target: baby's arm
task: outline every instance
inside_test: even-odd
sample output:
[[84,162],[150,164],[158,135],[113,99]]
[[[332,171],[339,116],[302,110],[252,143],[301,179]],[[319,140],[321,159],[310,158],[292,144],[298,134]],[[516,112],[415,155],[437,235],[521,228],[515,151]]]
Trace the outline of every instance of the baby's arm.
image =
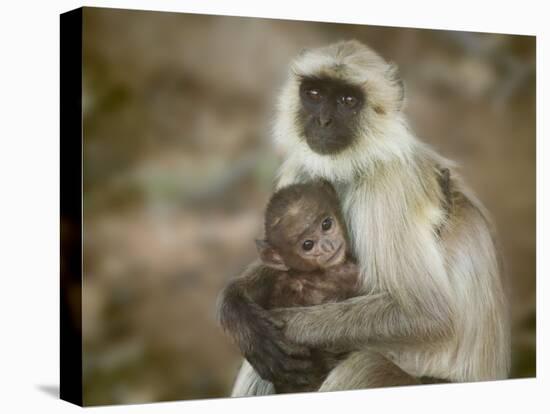
[[286,339],[281,332],[282,325],[273,323],[269,314],[262,306],[269,297],[270,293],[277,278],[278,271],[262,266],[260,262],[255,262],[241,276],[229,282],[221,294],[219,299],[218,314],[221,326],[234,340],[244,356],[263,379],[271,381],[284,381],[290,384],[309,383],[308,373],[311,369],[312,363],[309,359],[309,352],[307,348],[295,344]]

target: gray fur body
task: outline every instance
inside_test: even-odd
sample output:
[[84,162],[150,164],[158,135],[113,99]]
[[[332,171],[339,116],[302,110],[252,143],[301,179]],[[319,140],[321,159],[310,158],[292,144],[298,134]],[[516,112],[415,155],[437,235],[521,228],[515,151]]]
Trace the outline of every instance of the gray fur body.
[[[344,301],[308,307],[273,310],[273,316],[286,323],[285,336],[299,344],[314,347],[325,346],[352,352],[347,359],[331,372],[319,390],[340,390],[419,383],[417,378],[426,376],[459,382],[503,379],[507,377],[510,364],[510,346],[508,310],[490,223],[482,206],[461,181],[453,164],[416,139],[409,129],[402,110],[402,90],[395,68],[364,45],[351,40],[303,53],[294,63],[287,83],[281,95],[278,115],[274,130],[276,141],[286,152],[286,158],[280,169],[277,187],[318,178],[328,179],[337,188],[350,236],[353,254],[357,258],[362,278],[361,296]],[[328,76],[353,82],[364,89],[368,102],[361,114],[363,127],[353,145],[335,155],[319,155],[311,150],[299,132],[295,114],[300,104],[297,94],[300,76]],[[261,379],[245,361],[232,392],[233,396],[270,394],[274,391],[269,383]],[[450,170],[449,201],[438,183],[441,168]]]

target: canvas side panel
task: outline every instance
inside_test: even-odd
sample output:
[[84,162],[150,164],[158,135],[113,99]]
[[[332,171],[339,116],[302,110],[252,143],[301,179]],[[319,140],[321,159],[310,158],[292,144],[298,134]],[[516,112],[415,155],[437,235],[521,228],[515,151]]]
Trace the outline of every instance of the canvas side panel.
[[82,331],[81,327],[82,281],[82,52],[83,10],[81,8],[60,15],[60,228],[61,252],[60,265],[60,399],[82,406]]

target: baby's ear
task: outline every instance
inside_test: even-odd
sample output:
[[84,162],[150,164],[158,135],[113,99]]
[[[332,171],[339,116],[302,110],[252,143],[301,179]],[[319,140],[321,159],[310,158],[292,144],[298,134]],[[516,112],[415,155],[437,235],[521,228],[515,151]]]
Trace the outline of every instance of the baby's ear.
[[283,259],[276,249],[271,246],[267,240],[263,240],[255,239],[256,245],[261,260],[264,265],[273,269],[283,271],[288,271],[289,267],[285,264]]

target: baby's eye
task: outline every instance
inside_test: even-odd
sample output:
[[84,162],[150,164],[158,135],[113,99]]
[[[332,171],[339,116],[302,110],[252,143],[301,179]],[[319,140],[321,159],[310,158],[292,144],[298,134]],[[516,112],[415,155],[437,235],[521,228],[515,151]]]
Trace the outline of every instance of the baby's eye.
[[303,250],[308,251],[310,251],[314,246],[314,242],[311,240],[307,240],[303,242],[302,246]]
[[332,226],[333,221],[331,217],[327,217],[322,223],[322,230],[324,231],[328,231]]

